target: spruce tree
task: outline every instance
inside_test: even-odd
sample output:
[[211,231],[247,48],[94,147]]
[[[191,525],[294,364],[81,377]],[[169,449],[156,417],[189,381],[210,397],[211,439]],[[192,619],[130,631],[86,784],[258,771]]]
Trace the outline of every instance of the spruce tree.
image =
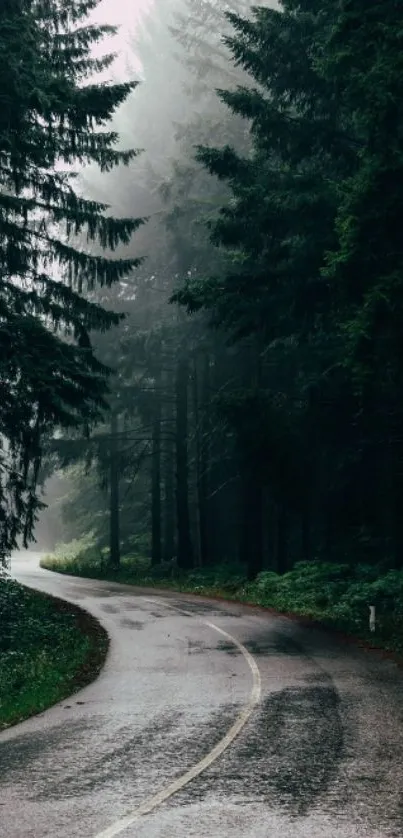
[[337,20],[329,35],[321,66],[325,79],[337,90],[344,114],[349,114],[354,124],[358,141],[356,165],[350,176],[339,183],[339,200],[336,224],[337,241],[327,259],[324,275],[337,288],[341,330],[344,338],[343,362],[356,400],[354,422],[357,428],[360,473],[359,495],[365,529],[383,542],[383,551],[401,568],[403,561],[403,529],[401,523],[401,511],[403,500],[403,448],[401,431],[403,419],[403,353],[402,330],[403,306],[403,241],[401,225],[403,194],[403,58],[402,53],[403,15],[401,5],[393,0],[375,0],[369,4],[361,0],[342,0]]
[[[233,113],[249,121],[253,142],[252,153],[243,155],[231,146],[200,146],[197,157],[214,176],[231,187],[232,198],[210,224],[212,242],[228,252],[228,262],[223,275],[207,271],[188,278],[174,298],[193,311],[203,309],[210,311],[214,325],[224,327],[234,341],[251,349],[250,360],[245,354],[244,381],[232,393],[227,390],[222,408],[236,435],[246,498],[251,498],[251,484],[269,487],[278,515],[277,528],[284,528],[284,508],[299,520],[306,533],[306,498],[314,481],[315,451],[307,451],[301,435],[306,424],[311,381],[316,383],[334,360],[332,321],[329,315],[329,285],[320,274],[325,252],[334,242],[334,222],[337,206],[336,182],[341,172],[349,171],[351,151],[332,86],[323,78],[316,66],[335,16],[329,6],[319,16],[316,9],[286,0],[281,10],[256,8],[250,20],[228,13],[234,33],[225,39],[236,63],[249,73],[249,83],[232,90],[219,90],[219,95]],[[246,532],[250,574],[259,570],[260,544]],[[261,497],[256,492],[254,533],[261,530]],[[276,548],[278,569],[285,570],[284,548]]]
[[42,440],[59,426],[66,428],[89,427],[101,416],[107,390],[107,369],[93,357],[91,338],[93,330],[106,330],[120,318],[87,298],[96,286],[118,282],[138,265],[137,259],[115,259],[94,253],[95,245],[110,252],[128,242],[141,221],[133,218],[114,218],[106,214],[108,205],[84,199],[77,186],[75,168],[96,162],[103,173],[120,164],[129,164],[137,151],[116,149],[118,134],[106,128],[114,112],[135,87],[135,83],[110,84],[94,82],[97,72],[107,69],[115,59],[111,53],[100,59],[92,57],[92,46],[116,31],[114,27],[90,25],[86,16],[100,4],[97,0],[7,0],[0,6],[0,383],[1,478],[0,483],[0,559],[6,557],[16,545],[17,536],[22,533],[25,545],[32,536],[36,510],[40,505],[36,490],[42,451]]
[[250,120],[255,147],[250,158],[239,156],[232,147],[200,148],[198,158],[210,172],[231,186],[233,198],[211,225],[212,240],[231,254],[231,267],[223,277],[207,272],[188,279],[176,298],[193,310],[203,308],[238,341],[251,337],[261,342],[262,356],[258,397],[243,390],[233,398],[231,419],[249,461],[255,455],[255,476],[261,463],[261,477],[276,493],[277,503],[303,515],[304,554],[312,548],[309,515],[315,519],[316,544],[328,558],[332,549],[354,544],[354,554],[363,545],[365,557],[380,548],[400,566],[403,554],[403,529],[399,520],[403,497],[401,425],[403,416],[402,387],[402,239],[401,235],[402,165],[402,103],[401,10],[397,2],[283,0],[280,10],[255,9],[251,21],[230,14],[235,33],[227,41],[235,60],[250,73],[252,84],[219,95],[234,112]]

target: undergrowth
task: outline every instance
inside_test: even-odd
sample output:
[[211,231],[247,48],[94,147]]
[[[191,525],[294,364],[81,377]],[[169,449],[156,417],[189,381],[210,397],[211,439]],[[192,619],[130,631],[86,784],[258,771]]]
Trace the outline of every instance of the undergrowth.
[[[177,569],[174,563],[151,567],[149,560],[136,556],[123,558],[118,571],[108,567],[106,551],[100,553],[93,545],[77,542],[73,545],[59,545],[54,555],[45,558],[41,563],[43,567],[60,572],[141,586],[165,588],[208,596],[218,596],[271,608],[280,612],[308,617],[328,626],[354,635],[387,649],[403,652],[403,572],[370,565],[337,564],[317,561],[297,563],[293,569],[281,576],[271,571],[264,571],[252,582],[247,581],[245,567],[227,564],[184,572]],[[376,633],[369,632],[369,605],[376,605]]]
[[108,647],[107,635],[94,618],[74,606],[24,587],[12,579],[0,578],[0,608],[1,620],[0,643],[0,730],[43,710],[89,683],[98,673],[103,663]]

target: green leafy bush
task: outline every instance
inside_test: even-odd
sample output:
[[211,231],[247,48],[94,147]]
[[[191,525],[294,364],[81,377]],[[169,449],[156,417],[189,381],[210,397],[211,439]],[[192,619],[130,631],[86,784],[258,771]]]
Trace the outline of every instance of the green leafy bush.
[[267,570],[259,574],[253,582],[247,582],[246,570],[242,565],[225,563],[214,567],[198,568],[186,573],[178,569],[174,561],[151,568],[149,560],[137,556],[125,557],[118,572],[111,571],[106,565],[94,564],[90,550],[74,552],[70,544],[62,559],[56,557],[43,563],[46,567],[68,573],[114,579],[140,585],[169,588],[203,595],[216,595],[273,608],[280,612],[299,614],[313,618],[342,630],[369,637],[369,606],[375,604],[377,625],[375,639],[384,646],[397,649],[403,649],[403,571],[388,570],[383,566],[315,561],[298,563],[288,572],[283,575]]
[[249,583],[245,591],[246,595],[255,599],[262,605],[269,605],[283,611],[291,611],[314,616],[318,616],[336,604],[347,590],[351,576],[350,568],[346,565],[334,565],[321,562],[300,562],[289,572],[281,576],[271,571],[261,572],[253,583]]

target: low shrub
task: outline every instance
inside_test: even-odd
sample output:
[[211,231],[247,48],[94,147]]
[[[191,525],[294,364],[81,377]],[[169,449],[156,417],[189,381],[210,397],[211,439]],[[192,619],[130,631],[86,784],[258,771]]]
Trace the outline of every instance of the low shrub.
[[1,621],[0,644],[0,729],[45,709],[91,681],[100,669],[107,650],[108,642],[106,634],[96,621],[74,607],[39,592],[28,589],[11,579],[0,578],[0,607]]
[[94,565],[89,554],[79,551],[74,557],[48,560],[43,565],[58,571],[128,582],[133,584],[168,588],[186,592],[209,595],[220,595],[228,598],[273,608],[279,612],[303,615],[365,638],[369,638],[369,605],[375,604],[377,625],[375,637],[384,647],[403,650],[403,571],[388,570],[383,566],[315,561],[298,563],[288,572],[283,575],[267,570],[259,574],[253,582],[247,582],[246,568],[238,564],[223,563],[215,567],[198,568],[185,572],[178,569],[174,561],[151,567],[149,560],[136,556],[123,558],[120,571],[114,572],[105,565]]

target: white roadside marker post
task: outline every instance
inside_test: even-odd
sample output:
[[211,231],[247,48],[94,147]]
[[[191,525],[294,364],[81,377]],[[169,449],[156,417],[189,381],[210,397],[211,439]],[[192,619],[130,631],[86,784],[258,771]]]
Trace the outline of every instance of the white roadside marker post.
[[375,632],[376,623],[375,606],[370,604],[369,609],[370,613],[369,620],[369,627],[371,632]]

